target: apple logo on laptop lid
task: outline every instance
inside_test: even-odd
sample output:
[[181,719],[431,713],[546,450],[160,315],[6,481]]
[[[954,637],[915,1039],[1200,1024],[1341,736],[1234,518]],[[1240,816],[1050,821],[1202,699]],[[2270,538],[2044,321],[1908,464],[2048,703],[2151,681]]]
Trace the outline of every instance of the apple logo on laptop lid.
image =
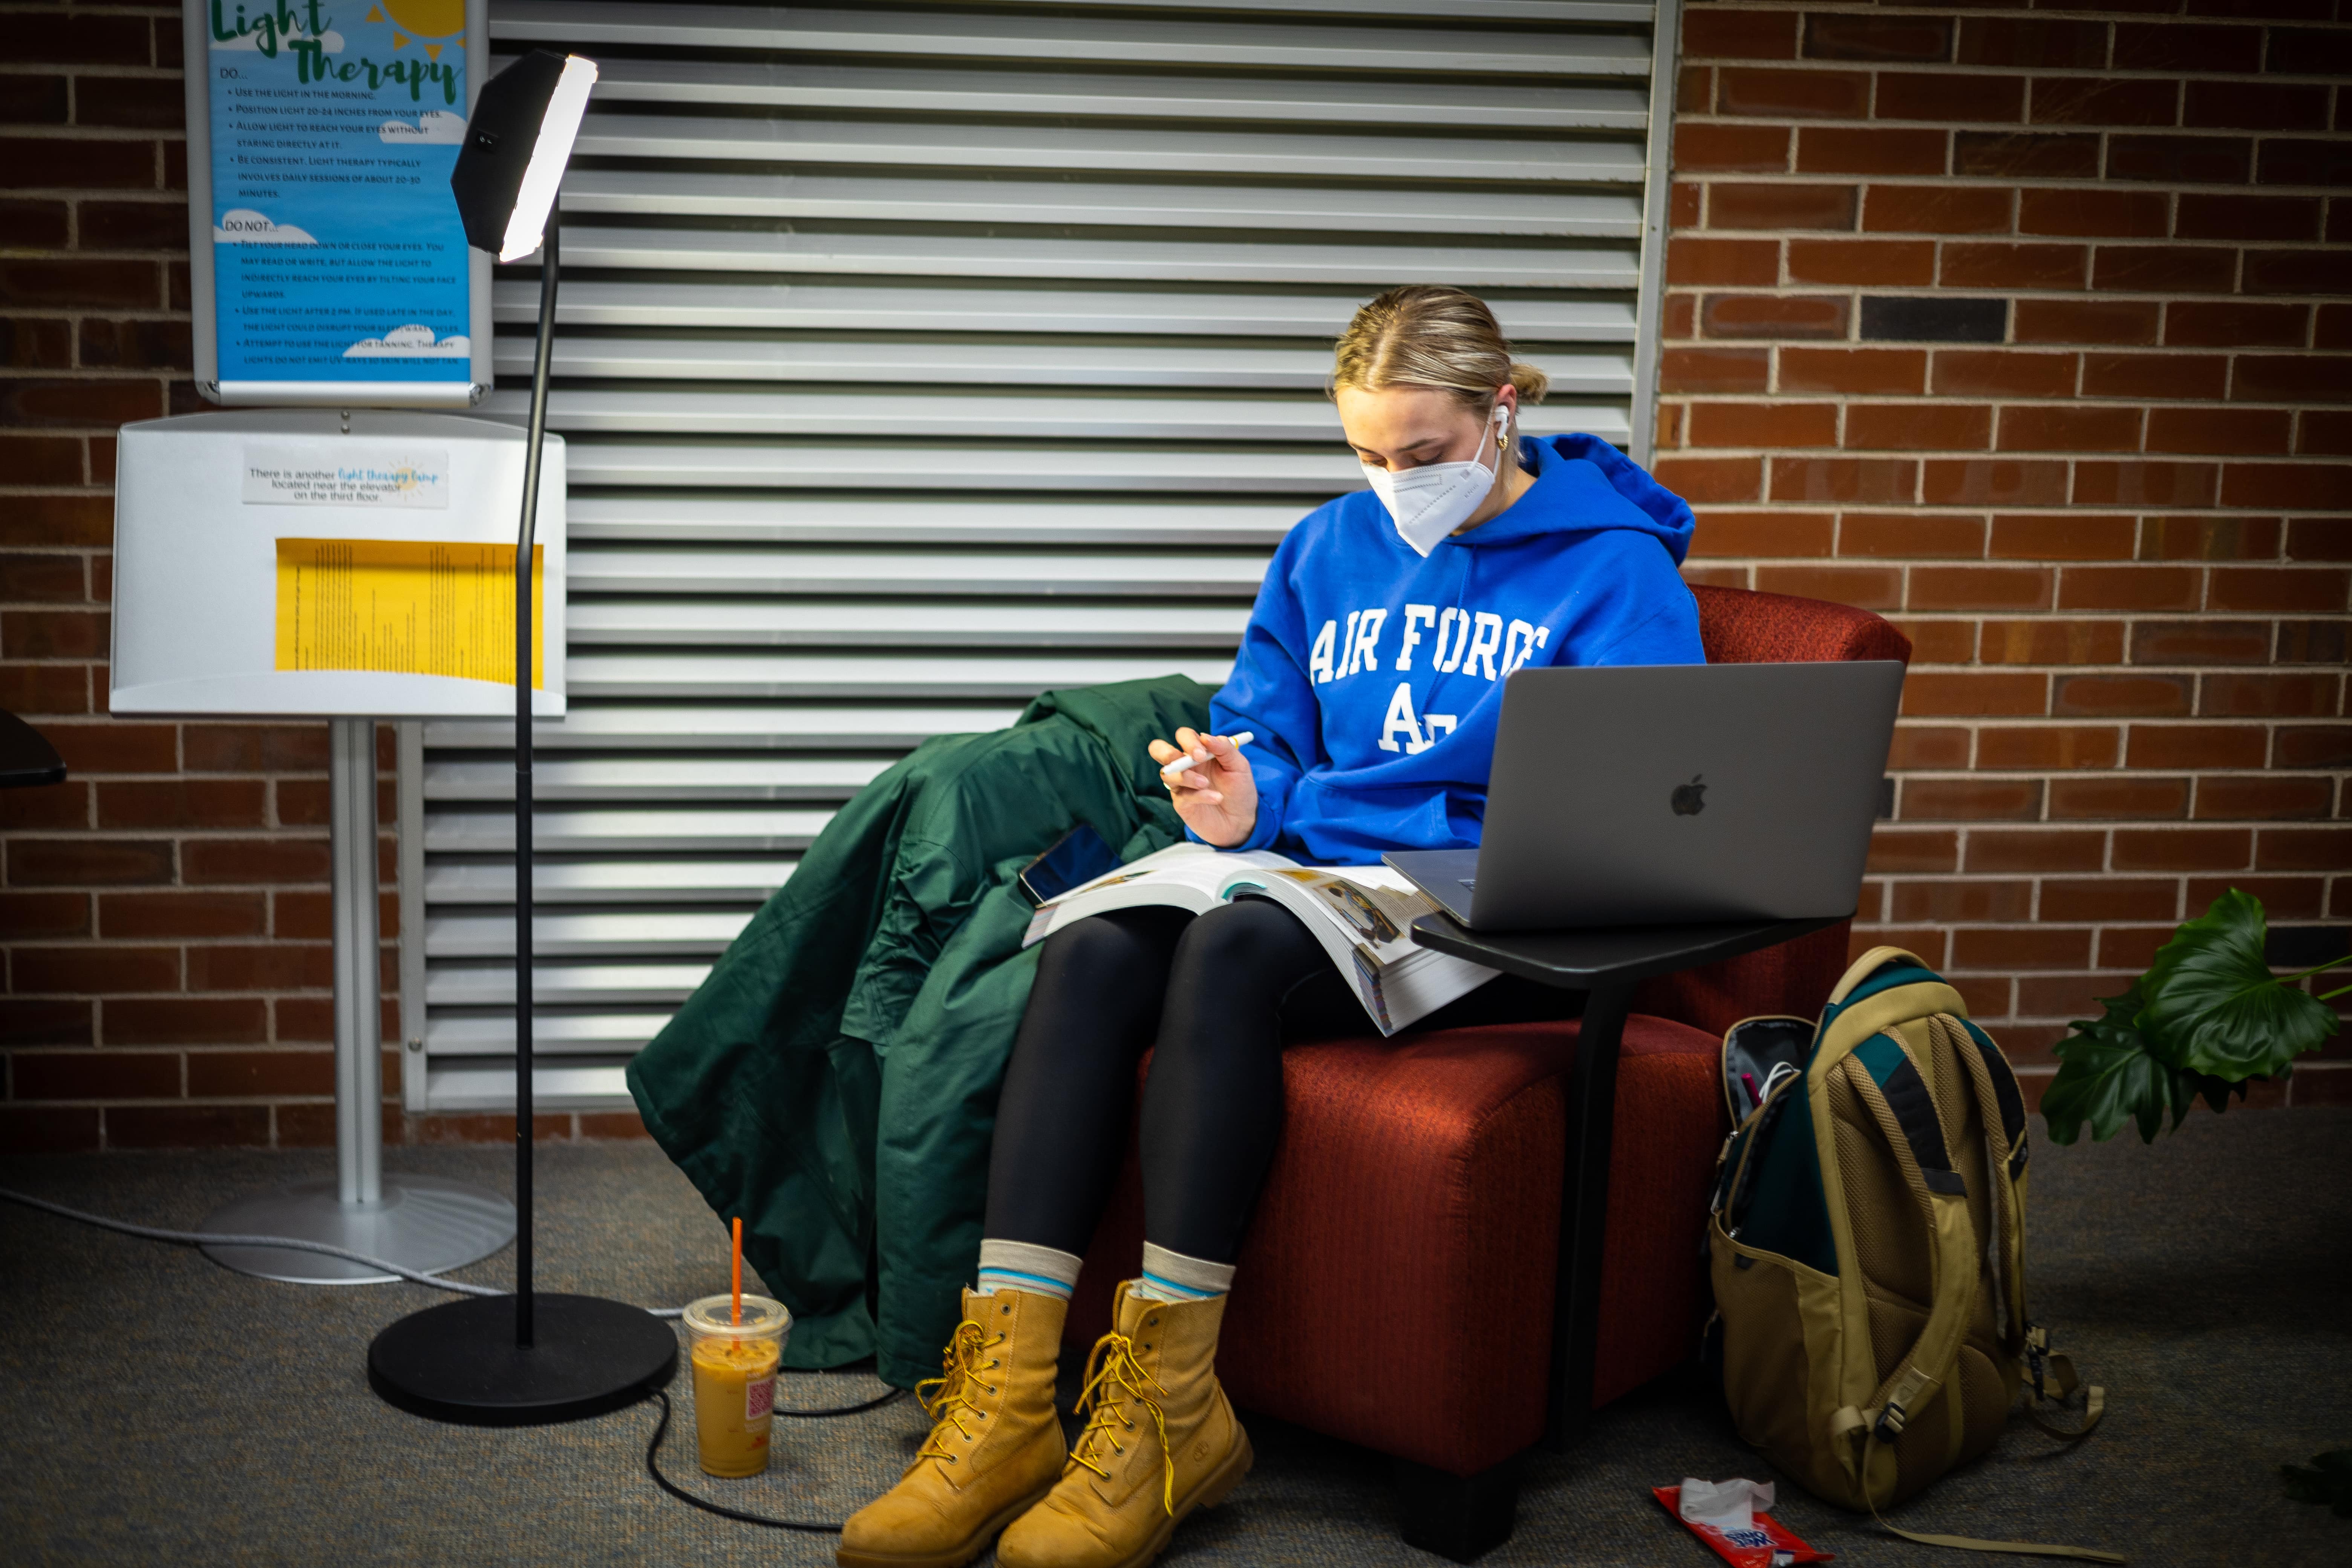
[[1689,784],[1677,786],[1672,793],[1670,803],[1674,814],[1679,816],[1696,816],[1704,810],[1706,787],[1702,775],[1696,775]]

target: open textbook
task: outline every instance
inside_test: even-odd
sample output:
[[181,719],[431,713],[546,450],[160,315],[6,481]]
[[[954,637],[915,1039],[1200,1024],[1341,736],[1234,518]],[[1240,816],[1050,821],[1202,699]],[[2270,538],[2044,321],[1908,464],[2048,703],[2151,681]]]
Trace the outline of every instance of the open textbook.
[[1118,909],[1152,905],[1175,906],[1199,914],[1237,896],[1267,897],[1289,910],[1317,936],[1383,1036],[1391,1036],[1492,978],[1497,971],[1416,945],[1410,930],[1416,917],[1437,911],[1439,906],[1400,874],[1383,866],[1308,867],[1270,851],[1221,851],[1188,841],[1135,860],[1039,906],[1026,931],[1024,947],[1075,921]]

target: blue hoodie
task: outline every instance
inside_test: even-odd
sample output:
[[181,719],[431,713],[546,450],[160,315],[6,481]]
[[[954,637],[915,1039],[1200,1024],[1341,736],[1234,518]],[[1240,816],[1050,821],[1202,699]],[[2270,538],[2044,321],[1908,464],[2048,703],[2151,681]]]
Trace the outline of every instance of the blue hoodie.
[[1238,848],[1272,848],[1311,862],[1372,863],[1386,849],[1475,847],[1480,836],[1505,676],[1523,665],[1651,665],[1704,663],[1695,601],[1677,574],[1695,524],[1689,507],[1613,447],[1588,435],[1522,439],[1521,460],[1536,484],[1505,512],[1419,556],[1399,537],[1381,500],[1365,489],[1322,505],[1288,533],[1265,577],[1233,676],[1211,704],[1215,733],[1255,732],[1248,752],[1260,799],[1254,832]]

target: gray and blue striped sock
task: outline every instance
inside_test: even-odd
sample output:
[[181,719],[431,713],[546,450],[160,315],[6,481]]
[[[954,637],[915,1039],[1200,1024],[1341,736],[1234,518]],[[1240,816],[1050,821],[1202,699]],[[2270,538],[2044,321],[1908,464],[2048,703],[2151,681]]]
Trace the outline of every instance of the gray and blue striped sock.
[[1130,1293],[1148,1299],[1174,1303],[1207,1300],[1229,1291],[1236,1266],[1213,1262],[1184,1255],[1147,1242],[1142,1250],[1142,1278]]
[[1066,1302],[1070,1299],[1082,1265],[1079,1256],[1042,1246],[1006,1240],[982,1238],[974,1291],[986,1295],[1002,1289],[1055,1297]]

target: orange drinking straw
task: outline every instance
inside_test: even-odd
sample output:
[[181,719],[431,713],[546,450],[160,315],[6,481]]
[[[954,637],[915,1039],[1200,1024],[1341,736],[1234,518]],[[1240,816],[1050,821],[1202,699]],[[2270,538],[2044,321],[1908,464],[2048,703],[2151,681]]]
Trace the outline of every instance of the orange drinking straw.
[[734,1325],[740,1326],[741,1319],[742,1221],[739,1215],[732,1220],[731,1254],[732,1294],[731,1321]]

